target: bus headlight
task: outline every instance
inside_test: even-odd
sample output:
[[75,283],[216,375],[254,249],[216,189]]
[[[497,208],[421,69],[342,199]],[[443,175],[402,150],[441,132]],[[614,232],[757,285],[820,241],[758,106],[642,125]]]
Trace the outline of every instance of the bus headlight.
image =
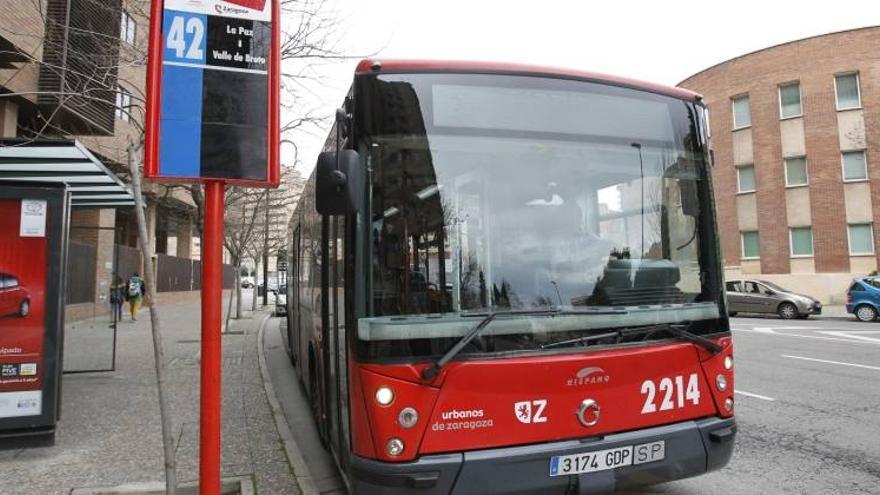
[[394,399],[394,395],[393,391],[388,387],[384,386],[377,389],[375,394],[375,398],[378,404],[383,406],[387,406],[391,404]]
[[398,422],[400,426],[407,429],[413,427],[418,421],[418,413],[414,408],[410,407],[406,407],[399,412],[398,418]]
[[727,412],[731,412],[733,408],[734,403],[732,398],[727,398],[724,403],[725,408]]
[[718,374],[716,378],[716,383],[718,390],[724,392],[727,388],[727,381],[726,377],[722,374]]
[[732,356],[727,356],[726,355],[723,361],[723,365],[726,370],[731,370],[733,366],[733,360]]
[[404,445],[403,441],[398,438],[392,438],[387,442],[386,447],[386,453],[390,456],[398,456],[402,454],[404,450]]

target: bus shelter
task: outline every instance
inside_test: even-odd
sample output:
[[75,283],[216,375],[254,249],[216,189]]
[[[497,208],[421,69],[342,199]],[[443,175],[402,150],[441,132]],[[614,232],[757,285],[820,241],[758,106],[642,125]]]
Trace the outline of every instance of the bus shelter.
[[[66,302],[71,211],[77,208],[116,208],[133,206],[134,199],[128,187],[82,144],[74,140],[0,140],[0,438],[19,437],[51,441],[60,414],[61,380],[65,351],[65,312]],[[115,324],[111,336],[115,350]]]

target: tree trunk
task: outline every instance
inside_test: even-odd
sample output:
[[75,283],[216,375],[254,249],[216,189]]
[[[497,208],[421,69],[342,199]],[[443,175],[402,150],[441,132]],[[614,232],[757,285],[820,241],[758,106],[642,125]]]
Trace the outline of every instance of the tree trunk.
[[144,274],[146,291],[144,303],[149,307],[154,354],[164,453],[166,485],[166,495],[175,495],[177,490],[177,480],[173,422],[167,396],[166,386],[167,382],[167,368],[158,310],[153,297],[156,292],[153,263],[153,254],[148,237],[142,192],[139,166],[134,145],[129,144],[127,156],[131,173],[140,244],[145,264]]
[[236,298],[236,319],[242,319],[242,305],[241,282],[241,262],[239,261],[236,265],[235,269],[236,269],[234,281],[235,285],[234,289]]
[[226,333],[228,330],[230,318],[232,314],[232,305],[235,293],[234,290],[231,290],[229,295],[226,314],[225,323],[222,329],[222,333]]
[[257,307],[257,297],[258,289],[257,278],[256,276],[259,272],[259,267],[260,265],[258,257],[255,257],[254,283],[252,293],[251,310],[256,313]]

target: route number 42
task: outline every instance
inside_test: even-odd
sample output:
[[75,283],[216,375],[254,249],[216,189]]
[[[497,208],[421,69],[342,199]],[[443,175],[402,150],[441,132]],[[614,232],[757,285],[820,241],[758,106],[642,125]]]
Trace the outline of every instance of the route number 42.
[[658,387],[663,396],[662,401],[659,406],[660,411],[670,410],[674,408],[683,408],[686,400],[690,401],[693,405],[697,405],[700,399],[699,382],[698,377],[696,373],[692,373],[688,379],[687,387],[685,389],[683,376],[677,376],[673,379],[669,378],[662,378],[659,383],[659,387],[651,380],[645,380],[641,386],[641,392],[645,397],[645,401],[641,413],[646,414],[657,412],[658,408],[655,399]]
[[174,16],[171,21],[166,40],[166,47],[171,50],[174,50],[177,58],[182,58],[196,60],[201,60],[205,57],[202,47],[205,35],[205,26],[202,18],[196,17],[185,18],[182,16]]

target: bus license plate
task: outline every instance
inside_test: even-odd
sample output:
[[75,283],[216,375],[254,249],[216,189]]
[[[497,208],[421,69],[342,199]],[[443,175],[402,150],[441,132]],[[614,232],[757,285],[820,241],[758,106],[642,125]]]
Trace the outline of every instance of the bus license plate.
[[562,456],[553,456],[550,460],[550,476],[560,476],[587,473],[613,469],[619,467],[658,461],[665,458],[665,441],[658,441],[649,443],[615,448],[598,451]]

